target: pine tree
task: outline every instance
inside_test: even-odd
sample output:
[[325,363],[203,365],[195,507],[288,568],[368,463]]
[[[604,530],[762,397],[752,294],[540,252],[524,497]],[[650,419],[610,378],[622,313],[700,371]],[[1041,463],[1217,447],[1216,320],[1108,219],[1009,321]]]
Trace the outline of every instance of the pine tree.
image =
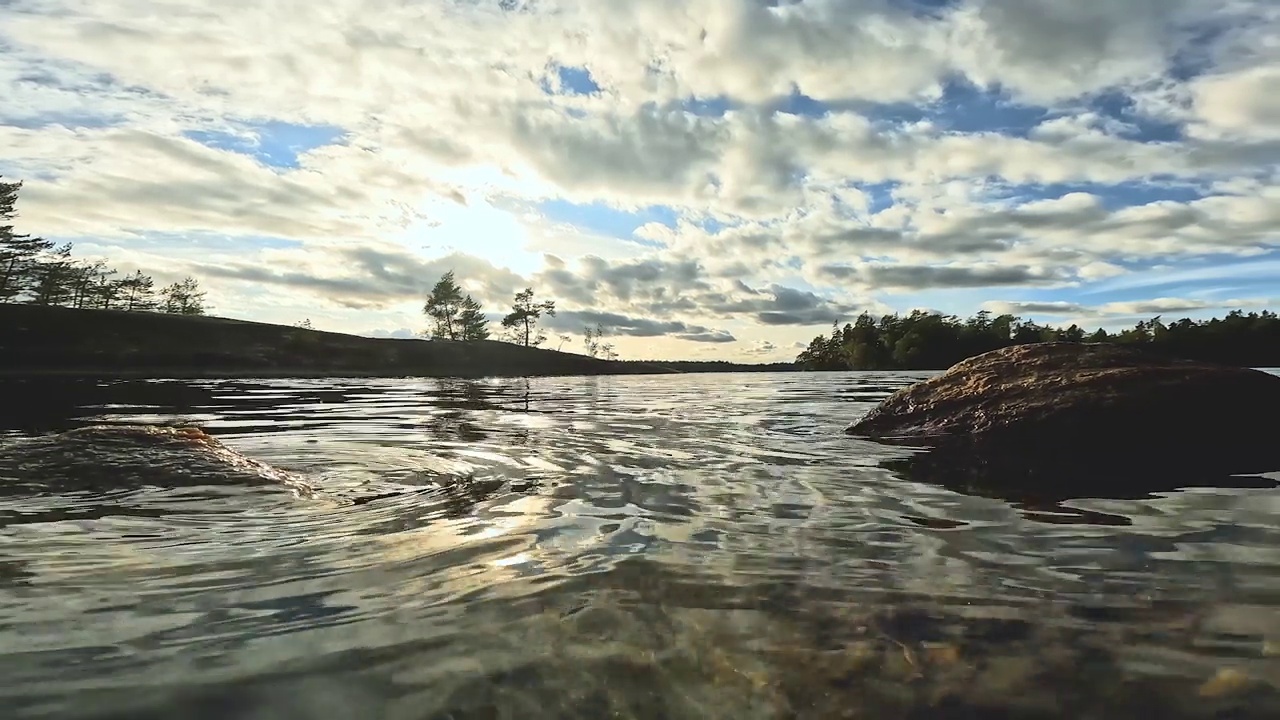
[[120,298],[123,289],[121,279],[113,279],[109,276],[116,274],[117,270],[112,269],[109,273],[100,274],[96,279],[94,284],[90,289],[90,298],[91,306],[100,309],[112,309]]
[[192,315],[204,315],[207,309],[206,302],[207,293],[199,289],[198,281],[191,277],[187,277],[183,282],[187,302],[183,309],[183,314]]
[[72,245],[67,243],[37,257],[29,268],[31,283],[30,289],[33,303],[40,305],[56,305],[67,304],[73,299],[76,276],[74,264],[70,257]]
[[600,354],[602,347],[602,342],[605,335],[603,325],[598,323],[594,329],[589,327],[584,330],[584,345],[587,351],[589,357],[596,358]]
[[153,279],[138,270],[119,281],[121,300],[125,311],[143,311],[157,309]]
[[71,289],[71,297],[69,301],[74,308],[101,307],[101,299],[98,293],[100,288],[109,284],[108,278],[118,272],[113,269],[108,269],[106,262],[102,260],[98,260],[90,264],[78,262],[72,264],[70,281]]
[[488,321],[479,302],[475,301],[471,295],[467,295],[462,303],[458,320],[461,331],[461,339],[466,341],[487,340],[490,336]]
[[508,335],[515,343],[528,347],[535,347],[546,341],[546,336],[536,330],[537,321],[543,315],[556,316],[555,301],[533,302],[533,289],[527,288],[516,294],[512,312],[505,316],[501,322],[502,326],[507,329]]
[[165,287],[161,292],[162,299],[161,306],[162,310],[167,313],[189,315],[203,315],[205,311],[204,301],[206,294],[199,289],[198,281],[188,275],[184,280]]
[[11,221],[16,217],[15,204],[22,182],[8,183],[0,181],[0,302],[10,302],[24,293],[32,290],[37,280],[36,265],[41,256],[53,250],[55,244],[44,239],[15,234]]
[[434,326],[430,332],[431,338],[457,340],[461,338],[463,327],[459,317],[462,310],[463,299],[461,291],[454,278],[454,273],[451,269],[443,275],[433,288],[423,308],[423,312],[434,320]]

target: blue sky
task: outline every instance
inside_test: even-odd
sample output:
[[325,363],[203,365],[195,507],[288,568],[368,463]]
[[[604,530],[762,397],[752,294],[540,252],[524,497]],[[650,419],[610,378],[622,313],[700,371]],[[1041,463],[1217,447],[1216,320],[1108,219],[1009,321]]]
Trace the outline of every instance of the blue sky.
[[165,277],[198,276],[221,314],[363,333],[410,333],[422,327],[421,295],[448,268],[498,315],[513,291],[530,285],[560,304],[555,332],[576,335],[593,319],[613,318],[623,356],[782,359],[835,319],[923,307],[964,315],[986,308],[1008,309],[1039,321],[1111,326],[1166,306],[1198,318],[1280,304],[1280,102],[1280,15],[1269,1],[1082,4],[1042,0],[837,0],[770,3],[753,0],[565,4],[558,11],[461,1],[367,9],[355,0],[320,0],[306,18],[267,5],[246,14],[208,0],[168,0],[146,13],[125,1],[16,0],[0,8],[0,69],[11,98],[0,111],[0,175],[23,180],[21,230],[75,243],[80,252]]
[[270,120],[262,121],[231,121],[227,130],[215,130],[205,129],[184,131],[184,136],[210,148],[248,155],[266,166],[283,169],[293,169],[299,167],[299,157],[308,151],[342,142],[344,132],[341,128],[323,125],[315,126]]

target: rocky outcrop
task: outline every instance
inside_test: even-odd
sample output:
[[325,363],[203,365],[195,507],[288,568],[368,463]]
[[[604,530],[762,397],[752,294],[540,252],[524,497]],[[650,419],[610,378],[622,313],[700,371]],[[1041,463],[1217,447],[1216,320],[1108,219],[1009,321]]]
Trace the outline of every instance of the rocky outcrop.
[[7,485],[12,490],[16,483],[26,482],[41,488],[54,487],[63,490],[106,490],[151,486],[166,487],[237,484],[279,484],[307,497],[313,494],[312,488],[304,478],[235,452],[199,428],[141,425],[99,425],[74,429],[66,432],[23,439],[15,447],[6,447],[0,467],[11,464],[17,466],[0,474],[14,477]]
[[273,485],[290,491],[299,496],[352,505],[362,505],[380,500],[422,493],[444,500],[450,512],[465,513],[478,502],[506,486],[493,478],[476,479],[469,474],[431,473],[432,485],[384,486],[385,491],[352,495],[326,493],[314,487],[307,477],[243,455],[198,427],[149,425],[93,425],[41,436],[0,438],[0,494],[14,495],[77,492],[103,493],[147,487],[166,488],[239,485]]
[[1153,481],[1162,484],[1180,478],[1280,471],[1280,378],[1260,371],[1165,358],[1130,347],[1099,344],[1045,343],[1011,347],[973,357],[926,381],[898,391],[847,429],[847,433],[883,442],[926,445],[942,454],[925,461],[930,473],[973,474],[1017,482],[1030,476],[1054,476],[1077,484]]

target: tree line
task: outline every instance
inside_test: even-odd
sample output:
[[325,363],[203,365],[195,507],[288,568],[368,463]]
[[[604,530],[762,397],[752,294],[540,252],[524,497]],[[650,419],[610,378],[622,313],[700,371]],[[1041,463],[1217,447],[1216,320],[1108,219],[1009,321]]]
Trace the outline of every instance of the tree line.
[[[420,334],[434,340],[467,341],[489,340],[492,336],[489,320],[480,303],[469,294],[464,295],[453,270],[445,272],[432,288],[423,307],[423,312],[431,320],[432,326]],[[532,287],[515,293],[510,311],[499,320],[502,340],[526,347],[539,347],[549,339],[538,327],[542,316],[556,316],[555,300],[536,300]],[[604,341],[605,331],[602,325],[584,329],[584,345],[589,356],[613,360],[618,356],[613,344]],[[559,335],[560,347],[571,338],[567,335]]]
[[157,290],[153,278],[136,269],[132,274],[121,276],[103,260],[90,261],[72,258],[72,243],[58,244],[39,237],[16,233],[12,222],[16,216],[16,202],[22,182],[0,182],[0,303],[19,303],[133,311],[156,311],[200,316],[206,312],[205,294],[192,276]]
[[914,311],[908,315],[890,314],[876,318],[866,312],[842,328],[835,322],[829,335],[815,337],[796,359],[796,364],[804,370],[941,370],[969,357],[1013,345],[1052,341],[1131,344],[1146,346],[1168,355],[1206,361],[1257,367],[1280,367],[1280,320],[1274,311],[1248,312],[1233,310],[1224,317],[1199,322],[1184,318],[1167,324],[1160,316],[1136,323],[1134,327],[1111,333],[1101,328],[1090,333],[1074,324],[1066,328],[1037,324],[1009,314],[994,315],[986,310],[966,319],[934,312]]

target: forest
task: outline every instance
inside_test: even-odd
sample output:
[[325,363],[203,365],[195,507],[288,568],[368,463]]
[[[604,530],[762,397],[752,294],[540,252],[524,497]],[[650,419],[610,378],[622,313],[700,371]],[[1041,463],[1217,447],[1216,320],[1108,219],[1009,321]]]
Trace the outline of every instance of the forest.
[[1033,323],[1008,314],[997,315],[984,311],[966,319],[934,312],[914,311],[908,315],[890,314],[877,319],[866,312],[842,327],[835,323],[829,335],[815,337],[796,359],[798,368],[814,371],[855,370],[941,370],[971,356],[1013,345],[1050,341],[1138,344],[1169,356],[1250,367],[1280,367],[1280,318],[1272,311],[1252,312],[1233,310],[1223,318],[1197,321],[1186,318],[1166,323],[1160,316],[1138,322],[1134,327],[1111,333],[1101,328],[1090,333],[1073,324],[1066,329]]
[[0,178],[0,303],[26,303],[39,305],[134,311],[153,311],[200,316],[206,312],[205,294],[192,276],[158,289],[153,278],[139,270],[123,276],[103,260],[89,261],[72,257],[72,243],[58,244],[41,238],[15,233],[12,221],[16,216],[15,205],[22,182],[5,182]]

